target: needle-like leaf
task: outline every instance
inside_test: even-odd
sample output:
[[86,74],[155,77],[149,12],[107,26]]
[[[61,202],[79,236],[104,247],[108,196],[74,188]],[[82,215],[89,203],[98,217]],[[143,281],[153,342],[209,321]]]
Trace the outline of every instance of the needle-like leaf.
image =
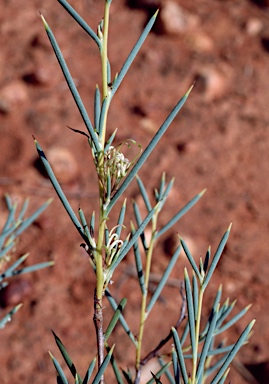
[[19,304],[15,307],[4,316],[0,321],[0,329],[3,329],[8,322],[10,322],[14,314],[21,308],[22,304]]
[[127,298],[123,298],[120,302],[110,322],[104,335],[105,342],[106,341],[107,341],[112,332],[116,325],[119,319],[122,314],[124,308],[127,302]]
[[63,73],[70,90],[78,109],[85,124],[96,149],[98,153],[101,149],[96,132],[95,132],[87,112],[85,108],[79,93],[65,61],[57,42],[48,24],[43,16],[41,15],[42,20],[44,24],[45,28],[55,54]]
[[113,85],[113,86],[110,97],[112,100],[112,98],[120,85],[127,72],[136,56],[148,35],[152,28],[154,24],[157,17],[158,11],[150,18],[144,30],[131,51],[119,73]]
[[111,357],[112,356],[115,345],[113,345],[110,350],[106,356],[97,373],[92,383],[93,384],[99,384],[101,378],[104,374],[105,371],[110,361]]
[[81,384],[88,384],[93,371],[96,363],[96,356],[90,364],[86,374],[83,380],[83,383]]
[[230,232],[232,223],[230,225],[222,238],[217,249],[215,254],[213,258],[210,266],[205,279],[203,283],[203,290],[205,290],[209,282],[216,267],[221,256],[228,239]]
[[181,373],[183,380],[184,384],[188,384],[188,377],[187,370],[185,364],[184,356],[182,350],[181,342],[180,341],[176,330],[172,326],[173,340],[174,338],[175,347],[178,359],[178,362],[180,367]]
[[166,131],[178,113],[185,103],[193,87],[192,85],[184,96],[180,100],[176,105],[162,125],[154,136],[149,144],[133,167],[130,172],[124,180],[122,184],[113,197],[106,210],[106,214],[108,214],[116,202],[129,185],[149,156],[160,140],[163,135]]
[[158,231],[157,237],[159,237],[162,235],[174,225],[198,202],[205,192],[206,190],[205,188],[203,191],[198,194],[191,200],[178,212],[173,216],[165,226]]
[[101,48],[101,44],[100,40],[96,34],[89,26],[84,20],[74,9],[66,0],[57,0],[75,20],[90,36],[96,43],[98,46],[100,50]]
[[174,253],[162,277],[156,289],[153,294],[149,303],[146,311],[148,315],[156,302],[162,291],[168,279],[170,274],[174,267],[176,262],[177,261],[181,250],[181,246],[179,246]]
[[55,357],[49,352],[49,354],[53,362],[54,366],[56,370],[57,376],[57,383],[60,384],[68,384],[68,381],[59,363]]
[[37,151],[44,166],[52,184],[64,207],[71,219],[77,230],[85,242],[89,245],[88,238],[84,235],[84,231],[82,226],[74,212],[61,187],[58,181],[55,176],[53,171],[41,147],[37,141],[38,140],[34,139]]
[[68,353],[65,347],[58,336],[52,331],[56,343],[67,365],[73,377],[76,378],[77,375],[78,381],[80,383],[82,383],[82,379],[78,373],[75,366]]
[[228,354],[223,364],[218,372],[211,382],[211,384],[217,384],[222,377],[225,373],[235,356],[241,347],[245,342],[256,320],[252,320],[245,329],[235,344],[233,348]]

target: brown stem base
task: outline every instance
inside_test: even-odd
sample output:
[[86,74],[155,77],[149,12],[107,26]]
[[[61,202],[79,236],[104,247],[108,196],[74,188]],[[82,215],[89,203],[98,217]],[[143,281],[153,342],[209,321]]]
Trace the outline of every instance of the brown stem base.
[[[95,327],[96,333],[97,342],[98,354],[98,367],[99,369],[104,360],[104,343],[103,322],[103,316],[102,299],[98,299],[96,295],[96,291],[95,289],[94,296],[94,314],[93,319]],[[102,377],[100,381],[100,384],[104,384],[104,378]]]

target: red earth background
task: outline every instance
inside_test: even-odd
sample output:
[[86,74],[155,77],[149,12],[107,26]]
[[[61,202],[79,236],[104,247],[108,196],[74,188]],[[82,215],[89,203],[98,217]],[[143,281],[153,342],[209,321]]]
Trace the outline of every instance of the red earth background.
[[[164,170],[168,180],[175,176],[174,187],[160,220],[160,226],[195,195],[207,187],[207,192],[196,206],[160,240],[154,256],[153,273],[159,276],[165,269],[178,232],[186,241],[197,261],[211,244],[213,253],[225,230],[233,222],[230,238],[209,289],[203,319],[207,316],[209,306],[219,285],[223,282],[223,296],[237,301],[234,313],[253,303],[248,313],[227,335],[230,342],[235,340],[253,317],[257,319],[250,344],[242,348],[230,372],[230,381],[238,384],[252,382],[238,371],[241,364],[257,364],[269,360],[268,283],[269,180],[268,176],[269,146],[269,7],[266,1],[231,0],[221,1],[199,0],[192,2],[184,0],[167,1],[133,1],[131,6],[122,0],[113,0],[111,8],[109,54],[113,75],[118,71],[141,32],[156,4],[161,6],[159,21],[144,45],[112,102],[108,126],[109,134],[118,126],[117,143],[130,138],[145,147],[175,104],[196,79],[196,84],[187,102],[139,174],[150,193],[157,185]],[[56,266],[14,280],[9,291],[1,296],[2,317],[16,301],[24,305],[0,335],[0,383],[33,383],[56,382],[55,371],[47,351],[51,351],[62,363],[51,329],[61,338],[82,376],[95,353],[95,338],[92,320],[92,303],[94,276],[83,249],[79,247],[81,241],[55,194],[47,178],[40,172],[32,136],[36,137],[50,160],[74,209],[81,206],[88,217],[97,206],[98,187],[87,139],[65,128],[85,129],[49,43],[39,15],[40,10],[52,28],[91,117],[93,109],[93,95],[96,83],[100,84],[100,58],[96,45],[55,0],[33,0],[21,3],[16,0],[0,0],[0,62],[1,66],[0,77],[0,188],[1,198],[7,192],[20,203],[30,196],[30,213],[51,197],[56,197],[49,208],[21,238],[17,246],[16,258],[27,251],[31,252],[27,265],[54,259]],[[166,289],[146,329],[144,354],[168,333],[177,318],[180,307],[179,289],[171,286]],[[117,298],[128,297],[126,317],[135,334],[138,329],[140,293],[133,271],[134,260],[131,252],[118,270],[112,290]],[[95,0],[69,1],[95,31],[103,14],[103,2]],[[120,326],[115,330],[116,352],[121,368],[131,367],[134,360],[134,351]],[[182,253],[172,276],[178,283],[183,277],[183,268],[188,262]],[[126,194],[130,208],[132,199],[139,195],[134,181]],[[7,214],[3,198],[1,204],[1,226]],[[258,383],[268,383],[267,374],[263,373]],[[107,303],[104,314],[110,319],[111,311]],[[128,207],[129,218],[133,214]]]

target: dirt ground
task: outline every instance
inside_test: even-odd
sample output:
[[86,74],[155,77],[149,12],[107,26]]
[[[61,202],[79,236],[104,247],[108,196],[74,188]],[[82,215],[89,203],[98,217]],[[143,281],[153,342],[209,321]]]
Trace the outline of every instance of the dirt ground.
[[[205,254],[209,243],[214,251],[227,227],[233,222],[231,236],[208,292],[208,304],[220,283],[224,286],[223,298],[238,299],[234,314],[252,302],[249,312],[226,337],[233,342],[252,318],[257,320],[250,343],[241,350],[231,370],[230,381],[239,384],[253,382],[237,370],[243,364],[253,365],[269,361],[268,301],[269,297],[268,275],[269,187],[268,168],[269,154],[269,5],[267,1],[230,0],[222,1],[198,0],[194,3],[187,0],[163,1],[158,22],[133,64],[112,103],[109,118],[109,133],[118,127],[118,142],[130,138],[145,147],[175,104],[196,79],[196,84],[187,102],[139,174],[149,191],[158,185],[162,171],[166,171],[167,179],[176,178],[173,190],[161,219],[162,223],[200,191],[208,188],[202,199],[160,242],[154,258],[153,272],[158,275],[164,270],[177,232],[187,241],[196,259]],[[81,241],[58,200],[47,178],[40,171],[32,136],[36,137],[54,166],[75,211],[80,205],[88,217],[97,206],[97,185],[88,145],[84,137],[68,130],[66,126],[85,130],[51,48],[39,16],[40,10],[46,18],[56,37],[90,115],[93,116],[93,94],[96,82],[100,84],[100,57],[96,46],[55,0],[32,0],[19,4],[18,0],[0,0],[0,133],[0,196],[7,192],[21,203],[28,195],[31,199],[30,212],[53,196],[54,202],[19,241],[16,255],[31,252],[28,264],[55,259],[55,266],[24,277],[12,284],[13,290],[1,297],[2,315],[11,308],[12,301],[23,301],[23,306],[10,324],[0,333],[0,383],[36,383],[55,382],[54,368],[47,351],[49,350],[62,362],[51,332],[52,329],[63,341],[82,375],[93,357],[95,339],[92,318],[92,303],[94,276],[83,250],[79,246]],[[141,32],[149,16],[158,5],[159,1],[132,1],[114,0],[111,7],[109,55],[113,74],[118,71]],[[168,287],[149,322],[144,348],[144,353],[170,330],[178,315],[180,299],[177,288]],[[132,274],[133,256],[131,252],[116,277],[112,289],[117,298],[128,297],[126,316],[133,330],[137,333],[140,295],[137,283]],[[99,0],[70,1],[94,30],[102,17],[103,2]],[[119,326],[116,331],[117,355],[123,368],[131,367],[134,360],[134,351]],[[257,383],[268,383],[269,372],[265,363],[258,367]],[[182,254],[172,277],[181,281],[186,260]],[[126,194],[131,208],[131,199],[138,194],[134,181]],[[1,204],[1,226],[6,216],[3,198]],[[108,303],[106,309],[109,318],[111,313]]]

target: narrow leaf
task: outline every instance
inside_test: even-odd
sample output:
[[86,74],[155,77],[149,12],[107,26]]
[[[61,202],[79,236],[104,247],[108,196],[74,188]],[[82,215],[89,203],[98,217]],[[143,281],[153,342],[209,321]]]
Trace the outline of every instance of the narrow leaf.
[[16,243],[14,240],[12,243],[11,243],[2,250],[0,252],[0,260],[14,247]]
[[202,277],[196,264],[194,259],[189,250],[185,241],[180,237],[179,236],[181,244],[184,251],[193,270],[200,281],[201,283],[202,281]]
[[[130,339],[136,346],[137,342],[128,325],[122,314],[121,314],[119,318],[119,320],[125,331],[129,337]],[[105,294],[110,304],[115,312],[118,306],[115,300],[107,288],[105,291]]]
[[20,212],[17,220],[19,221],[23,221],[23,219],[29,204],[29,199],[26,199],[24,202]]
[[96,43],[98,46],[100,50],[101,48],[101,44],[100,40],[96,34],[89,26],[84,20],[74,9],[66,0],[57,0],[75,20],[90,36]]
[[78,377],[78,382],[81,383],[82,383],[82,379],[78,373],[74,364],[64,346],[60,339],[55,333],[56,332],[52,331],[56,343],[67,365],[71,373],[74,378]]
[[37,150],[37,151],[46,170],[52,184],[63,205],[69,216],[71,220],[75,226],[77,230],[85,242],[89,245],[88,242],[87,238],[84,234],[83,228],[82,227],[79,221],[67,199],[58,181],[55,176],[51,167],[42,149],[36,140],[34,139]]
[[105,145],[104,152],[105,153],[107,152],[111,145],[114,140],[115,137],[118,129],[116,128],[114,132],[111,135],[107,141]]
[[68,384],[67,378],[66,377],[60,365],[54,356],[49,352],[49,354],[53,362],[54,366],[56,370],[57,376],[57,383],[60,384]]
[[22,304],[19,304],[15,307],[4,316],[0,321],[0,329],[3,329],[8,322],[10,322],[14,314],[21,308]]
[[177,261],[181,250],[181,246],[179,246],[174,253],[162,277],[156,289],[153,294],[149,303],[146,311],[148,315],[156,302],[162,291],[168,279],[170,274],[174,267],[176,262]]
[[233,309],[236,303],[236,299],[231,305],[223,305],[219,314],[219,316],[216,327],[217,331],[219,329],[224,321],[229,315]]
[[120,302],[110,322],[104,335],[105,342],[106,341],[107,341],[112,332],[116,325],[119,319],[122,314],[124,308],[127,302],[127,298],[123,298]]
[[150,19],[141,35],[128,56],[115,81],[111,92],[111,99],[117,90],[135,58],[140,49],[154,24],[158,13],[158,10]]
[[193,299],[192,295],[191,286],[187,270],[185,267],[184,272],[184,278],[186,295],[187,305],[188,316],[188,320],[190,331],[190,337],[192,348],[192,353],[194,353],[196,349],[195,336],[195,319],[194,310]]
[[80,207],[79,210],[78,210],[81,222],[84,232],[85,236],[87,236],[88,239],[91,245],[92,245],[92,239],[88,225],[83,211]]
[[76,104],[83,120],[87,128],[96,149],[99,152],[101,149],[96,132],[95,132],[91,122],[78,91],[63,56],[56,40],[48,24],[43,16],[41,15],[42,20],[56,57],[62,70],[64,76]]
[[212,317],[212,312],[213,314],[216,310],[220,302],[222,294],[222,284],[220,284],[220,285],[217,292],[213,303],[212,310],[210,314],[209,319],[204,329],[199,336],[200,341],[204,340],[204,338],[207,333]]
[[180,384],[180,370],[177,358],[176,352],[174,347],[172,347],[172,355],[173,369],[175,381],[175,384]]
[[227,369],[227,370],[223,375],[221,379],[218,383],[219,384],[224,384],[230,370],[230,368]]
[[195,321],[197,321],[198,313],[198,304],[199,298],[197,278],[196,277],[194,273],[192,279],[193,298],[194,307]]
[[105,126],[105,121],[107,113],[108,108],[109,106],[109,102],[110,100],[108,96],[103,100],[102,104],[100,116],[98,132],[99,132],[99,137],[102,137],[103,135],[104,130]]
[[177,355],[180,368],[184,384],[188,384],[188,378],[187,369],[186,369],[184,356],[182,350],[181,343],[178,336],[177,331],[172,326],[173,337],[175,345],[175,347]]
[[26,254],[22,256],[16,261],[4,272],[0,275],[0,281],[1,281],[5,278],[11,277],[13,275],[14,271],[18,266],[24,262],[29,255],[29,253]]
[[25,219],[15,232],[14,235],[14,236],[18,236],[34,222],[37,218],[50,204],[53,200],[52,198],[46,202],[29,217],[30,218]]
[[159,193],[159,196],[158,201],[163,200],[161,204],[161,206],[160,210],[161,210],[171,190],[173,186],[175,178],[172,178],[168,184],[164,192],[165,193]]
[[20,275],[28,273],[31,273],[38,270],[53,266],[54,265],[54,261],[51,261],[47,262],[41,263],[33,265],[26,267],[22,269],[14,271],[11,276]]
[[89,381],[95,366],[97,358],[95,357],[91,363],[90,364],[86,374],[83,380],[83,383],[81,384],[88,384]]
[[95,130],[99,133],[98,129],[99,129],[100,114],[101,108],[100,109],[101,102],[101,98],[100,91],[98,85],[96,85],[94,101],[94,124]]
[[215,254],[213,258],[207,274],[203,284],[203,290],[205,290],[211,278],[216,267],[221,256],[228,239],[230,233],[231,227],[231,223],[221,240]]
[[172,362],[170,361],[164,365],[156,374],[151,373],[153,376],[153,378],[146,383],[149,384],[153,384],[154,382],[159,384],[163,384],[162,383],[160,379],[161,375],[166,372],[169,367],[170,366]]
[[147,193],[144,185],[142,181],[138,175],[136,175],[136,177],[137,183],[141,193],[143,199],[146,207],[148,211],[148,212],[152,210],[152,207]]
[[225,361],[216,375],[211,382],[211,384],[217,384],[222,377],[225,373],[235,356],[241,347],[244,343],[248,336],[256,320],[252,320],[242,333],[232,349],[227,356]]
[[121,209],[120,212],[117,224],[117,227],[115,232],[117,235],[119,239],[120,237],[123,226],[125,216],[126,208],[126,203],[127,199],[125,198]]
[[123,375],[127,382],[127,384],[133,384],[132,375],[129,369],[128,369],[127,373],[126,371],[122,369],[122,371]]
[[[111,364],[114,372],[117,384],[124,384],[121,376],[120,370],[118,366],[115,358],[113,354],[112,355],[110,361]],[[110,349],[107,345],[106,348],[108,353],[110,350]]]
[[206,254],[203,267],[204,272],[206,273],[208,269],[210,259],[211,253],[211,248],[209,245],[209,247]]
[[115,345],[113,345],[109,352],[106,356],[97,373],[92,383],[93,384],[99,384],[100,380],[104,373],[111,358]]
[[[166,371],[164,373],[166,376],[170,384],[175,384],[174,378],[172,376],[169,370],[167,368]],[[159,360],[158,361],[162,368],[163,367],[166,365],[166,364],[161,357],[157,359]]]
[[[136,241],[133,246],[134,253],[135,259],[136,269],[139,282],[141,290],[142,295],[145,295],[146,293],[145,284],[144,275],[141,258],[138,242]],[[132,235],[134,235],[134,228],[132,228]]]
[[235,316],[229,321],[224,325],[216,331],[216,334],[219,334],[225,331],[231,327],[233,325],[246,314],[249,309],[252,305],[253,304],[250,304],[246,307]]
[[159,202],[159,197],[163,195],[164,191],[166,178],[165,173],[166,172],[163,172],[161,180],[159,189],[158,194],[158,200]]
[[184,206],[180,211],[175,214],[172,219],[170,219],[168,223],[159,231],[157,237],[161,236],[162,235],[168,230],[185,215],[200,199],[203,195],[205,193],[206,189],[205,189],[197,195]]
[[[139,208],[136,202],[134,200],[133,203],[133,208],[136,221],[138,227],[139,226],[140,226],[142,222],[142,220]],[[140,236],[143,247],[146,252],[148,249],[148,247],[145,235],[143,230]]]
[[215,328],[218,317],[218,308],[214,313],[213,317],[206,336],[199,361],[197,369],[196,378],[196,379],[200,379],[201,376],[204,369],[206,358],[207,358],[209,349],[213,339],[214,335]]
[[176,105],[162,125],[154,136],[149,144],[133,167],[130,172],[124,180],[122,184],[113,197],[106,210],[106,214],[108,214],[116,202],[120,197],[126,189],[147,159],[160,140],[163,135],[166,131],[178,113],[185,103],[193,87],[193,85],[181,99]]

